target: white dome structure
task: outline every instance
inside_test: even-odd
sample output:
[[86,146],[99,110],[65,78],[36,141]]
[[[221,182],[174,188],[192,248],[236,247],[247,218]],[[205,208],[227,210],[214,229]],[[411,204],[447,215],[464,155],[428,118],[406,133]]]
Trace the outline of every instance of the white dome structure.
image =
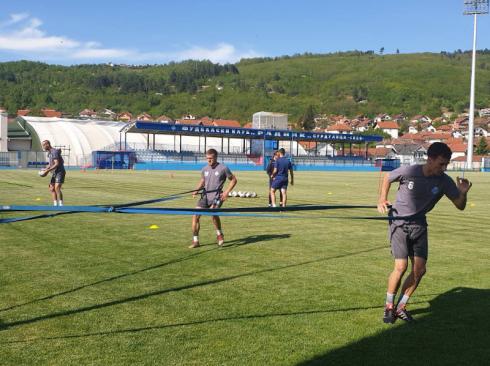
[[[125,122],[117,121],[91,120],[84,120],[61,118],[23,116],[21,119],[25,121],[29,128],[32,134],[32,148],[36,150],[42,140],[49,140],[53,146],[60,147],[64,147],[69,150],[69,154],[65,160],[66,165],[82,165],[90,162],[91,158],[92,152],[98,150],[116,150],[121,142],[124,149],[124,136],[120,136],[120,130],[127,125]],[[148,140],[146,134],[136,133],[127,134],[127,144],[132,147],[136,146],[142,149],[146,148]],[[157,135],[155,138],[155,143],[168,145],[174,142],[173,136]]]

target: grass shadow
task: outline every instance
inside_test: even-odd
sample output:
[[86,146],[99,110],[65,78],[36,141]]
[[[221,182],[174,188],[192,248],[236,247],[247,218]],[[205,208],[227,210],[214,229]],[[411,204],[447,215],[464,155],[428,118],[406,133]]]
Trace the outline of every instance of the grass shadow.
[[370,337],[315,357],[298,365],[304,366],[315,365],[462,365],[488,365],[490,358],[490,350],[488,346],[490,342],[490,289],[455,288],[432,299],[428,308],[414,311],[416,322],[412,323],[399,324],[400,320],[394,325],[388,325],[389,329]]

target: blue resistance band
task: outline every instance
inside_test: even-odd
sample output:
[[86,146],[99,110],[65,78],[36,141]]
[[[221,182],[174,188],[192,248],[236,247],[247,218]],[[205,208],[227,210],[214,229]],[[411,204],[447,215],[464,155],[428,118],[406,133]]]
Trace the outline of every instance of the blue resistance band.
[[[262,207],[224,208],[212,209],[180,208],[151,207],[149,208],[135,208],[134,206],[173,200],[181,197],[186,194],[196,192],[203,192],[202,188],[183,192],[160,198],[115,205],[77,206],[73,205],[69,206],[34,206],[6,205],[0,206],[0,212],[11,211],[9,212],[28,211],[53,211],[56,213],[21,217],[0,219],[0,223],[10,223],[35,219],[52,217],[63,214],[76,213],[108,213],[145,214],[174,215],[192,215],[217,216],[252,217],[275,218],[300,218],[305,219],[305,216],[283,214],[286,212],[309,211],[340,209],[376,208],[376,206],[368,205],[300,205],[285,207],[274,207],[276,208]],[[407,217],[381,216],[315,216],[316,219],[334,218],[343,219],[393,220],[413,219],[415,216]]]

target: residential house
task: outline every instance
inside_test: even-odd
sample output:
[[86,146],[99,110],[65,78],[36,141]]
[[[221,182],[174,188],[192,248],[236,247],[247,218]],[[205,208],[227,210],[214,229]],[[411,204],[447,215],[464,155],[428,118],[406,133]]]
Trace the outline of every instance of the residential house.
[[418,127],[416,124],[410,124],[408,128],[408,133],[411,134],[417,134],[419,132]]
[[218,127],[229,127],[240,128],[241,126],[239,122],[240,121],[232,120],[224,120],[218,119],[212,121],[212,125]]
[[352,128],[345,124],[341,123],[337,123],[328,127],[328,128],[324,131],[329,133],[344,134],[348,134],[352,133]]
[[377,123],[385,121],[391,121],[392,119],[393,118],[389,115],[384,113],[383,114],[379,114],[374,118],[374,122]]
[[46,108],[42,108],[41,111],[42,116],[47,117],[51,117],[51,118],[55,117],[56,118],[60,118],[62,115],[62,113],[53,109]]
[[142,121],[153,121],[153,117],[147,113],[145,112],[144,112],[140,114],[136,117],[137,120]]
[[483,108],[485,109],[480,109],[479,114],[480,117],[490,117],[490,108]]
[[461,116],[463,117],[459,117],[454,121],[453,125],[453,129],[456,130],[462,130],[467,129],[469,121],[469,117],[467,116]]
[[430,123],[425,123],[427,124],[422,124],[422,131],[426,132],[430,132],[432,133],[436,132],[436,128]]
[[425,132],[420,134],[423,136],[425,142],[427,142],[431,144],[435,142],[445,142],[449,139],[453,137],[451,133],[435,132]]
[[408,133],[401,136],[397,139],[393,141],[393,144],[400,144],[398,143],[407,144],[412,143],[420,144],[424,143],[425,139],[423,134],[422,133],[418,133],[412,134],[413,133]]
[[97,112],[96,114],[95,110],[89,109],[85,109],[79,112],[79,117],[84,118],[93,118],[97,117]]
[[432,121],[433,120],[429,117],[425,115],[417,115],[413,117],[410,120],[411,123],[431,123]]
[[393,121],[397,122],[399,124],[406,120],[408,118],[403,114],[398,114],[393,116]]
[[26,116],[32,111],[29,109],[19,109],[21,110],[17,110],[17,116]]
[[[457,170],[465,170],[467,167],[467,157],[465,156],[457,156],[459,157],[452,158],[450,163],[448,166],[449,168]],[[483,159],[484,157],[480,155],[473,155],[472,164],[472,168],[475,169],[480,170],[483,165]]]
[[165,115],[162,115],[157,118],[157,120],[158,122],[165,123],[173,124],[174,123],[173,119]]
[[109,120],[113,120],[117,118],[117,113],[116,113],[111,110],[106,108],[102,110],[97,112],[97,116],[100,118],[109,119]]
[[389,134],[392,138],[398,138],[399,134],[399,128],[398,124],[394,121],[381,121],[376,123],[376,125],[375,129],[380,129],[385,133]]
[[450,124],[442,124],[436,128],[436,132],[446,132],[451,133],[453,129],[452,125]]
[[452,152],[452,159],[463,156],[466,156],[467,148],[467,144],[463,143],[450,143],[448,145]]
[[477,136],[482,137],[482,136],[486,137],[489,136],[489,132],[484,128],[480,126],[479,126],[474,129],[474,134],[475,138]]
[[372,160],[388,158],[394,158],[396,154],[395,153],[392,147],[384,146],[378,146],[374,148],[368,148],[368,158],[372,159]]
[[427,149],[423,145],[419,144],[394,144],[393,148],[396,158],[399,159],[402,165],[412,165],[420,163],[425,162],[427,158]]
[[128,122],[132,120],[132,114],[129,112],[123,112],[119,114],[118,113],[117,119],[120,121]]

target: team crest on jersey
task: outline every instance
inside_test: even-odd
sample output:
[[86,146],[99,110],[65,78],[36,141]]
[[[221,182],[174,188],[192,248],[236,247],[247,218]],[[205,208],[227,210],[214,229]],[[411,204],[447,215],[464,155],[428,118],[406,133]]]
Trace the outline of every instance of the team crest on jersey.
[[431,191],[433,195],[437,195],[439,192],[439,187],[435,186],[431,189]]
[[215,176],[218,176],[219,174],[219,172],[217,170],[215,173]]
[[409,181],[408,185],[408,189],[411,190],[413,189],[414,185],[414,181]]
[[208,170],[207,172],[206,170],[204,173],[205,176],[208,176],[209,174]]

